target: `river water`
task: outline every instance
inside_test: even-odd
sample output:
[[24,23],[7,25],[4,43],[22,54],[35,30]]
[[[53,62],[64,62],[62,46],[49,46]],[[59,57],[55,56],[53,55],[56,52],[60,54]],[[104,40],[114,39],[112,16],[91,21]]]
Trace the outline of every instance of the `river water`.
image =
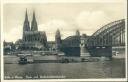
[[5,62],[16,62],[18,58],[16,57],[10,56],[12,57],[5,56],[4,59],[4,78],[7,79],[49,79],[54,78],[54,79],[58,78],[63,79],[79,79],[96,78],[125,78],[125,61],[124,50],[122,53],[122,50],[118,57],[113,57],[111,61],[105,61],[91,62],[87,62],[69,63],[39,63],[27,64],[23,65],[15,63],[11,64],[13,63],[8,64]]
[[[24,65],[16,64],[6,64],[4,65],[4,69],[5,79],[11,79],[15,78],[17,79],[21,78],[24,79],[28,79],[35,78],[33,79],[39,78],[37,79],[52,78],[57,78],[74,79],[78,79],[95,78],[124,78],[125,76],[125,66],[124,59],[120,58],[122,59],[114,59],[111,61],[106,61],[92,62],[88,62],[72,63],[44,63],[28,64]],[[30,77],[27,77],[28,76]]]

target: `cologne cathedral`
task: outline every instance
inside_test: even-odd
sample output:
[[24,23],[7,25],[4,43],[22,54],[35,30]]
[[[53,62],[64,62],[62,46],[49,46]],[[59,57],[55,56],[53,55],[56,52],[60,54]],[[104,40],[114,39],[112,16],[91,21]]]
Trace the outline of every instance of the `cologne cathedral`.
[[26,9],[25,20],[23,26],[23,33],[20,47],[21,49],[28,50],[28,49],[31,50],[36,50],[34,49],[39,50],[47,50],[48,48],[47,37],[45,32],[43,31],[38,31],[38,25],[36,19],[35,12],[33,12],[33,18],[31,24],[31,28],[30,26],[28,18],[27,10]]

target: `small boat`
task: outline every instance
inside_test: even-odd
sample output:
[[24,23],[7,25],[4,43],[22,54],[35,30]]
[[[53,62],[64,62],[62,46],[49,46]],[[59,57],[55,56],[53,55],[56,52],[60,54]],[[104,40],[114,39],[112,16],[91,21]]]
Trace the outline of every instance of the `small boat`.
[[58,56],[64,56],[66,54],[63,52],[58,52]]
[[118,51],[114,51],[112,52],[113,56],[115,56],[119,55],[119,52]]
[[34,62],[33,57],[33,55],[31,54],[19,54],[17,55],[19,58],[19,64],[23,64],[32,63]]
[[27,58],[25,56],[21,56],[19,62],[19,64],[27,64]]
[[102,56],[100,60],[103,61],[109,61],[110,59],[111,58],[107,57]]

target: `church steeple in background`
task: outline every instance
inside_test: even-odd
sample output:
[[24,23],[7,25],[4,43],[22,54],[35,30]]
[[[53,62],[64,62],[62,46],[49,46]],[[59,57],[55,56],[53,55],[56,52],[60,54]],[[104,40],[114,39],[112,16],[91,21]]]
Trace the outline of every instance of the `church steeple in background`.
[[76,36],[80,36],[80,33],[78,29],[76,31]]
[[33,17],[31,25],[31,31],[38,31],[38,27],[35,15],[35,11],[33,11]]
[[23,31],[30,31],[30,27],[28,17],[27,10],[26,8],[25,19],[23,27]]
[[56,49],[58,50],[61,46],[62,41],[61,38],[60,30],[58,28],[55,35],[55,37]]

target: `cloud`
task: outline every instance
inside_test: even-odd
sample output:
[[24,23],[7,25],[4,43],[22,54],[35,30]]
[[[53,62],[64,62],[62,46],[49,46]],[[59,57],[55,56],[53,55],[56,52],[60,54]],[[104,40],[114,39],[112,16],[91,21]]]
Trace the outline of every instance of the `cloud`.
[[58,29],[62,29],[67,27],[67,23],[63,20],[55,19],[51,20],[50,20],[44,23],[45,24],[41,24],[40,23],[39,28],[41,31],[47,30],[45,31],[51,31],[49,30],[54,31],[56,31]]
[[63,20],[59,19],[53,19],[51,20],[50,20],[44,23],[45,24],[40,24],[38,27],[40,31],[46,31],[47,36],[48,40],[55,40],[55,33],[57,29],[59,29],[61,33],[62,38],[64,38],[68,36],[72,35],[72,32],[75,27],[74,27],[69,23]]
[[[60,18],[48,19],[44,21],[42,22],[44,23],[39,24],[38,27],[39,31],[45,31],[47,36],[48,40],[50,40],[54,41],[55,39],[55,33],[57,29],[60,29],[62,37],[62,38],[66,38],[67,37],[75,34],[76,29],[80,30],[81,34],[86,33],[87,35],[91,35],[92,34],[97,30],[103,26],[113,21],[115,21],[115,20],[120,18],[120,14],[119,16],[117,15],[114,16],[113,14],[117,14],[116,13],[104,11],[105,10],[92,10],[94,11],[89,10],[85,11],[86,10],[82,10],[75,15],[73,19],[71,17],[72,21],[67,20]],[[22,38],[22,34],[23,30],[22,32],[23,27],[22,24],[18,26],[12,25],[15,27],[13,27],[10,25],[12,27],[11,29],[7,31],[9,32],[4,32],[4,40],[9,41],[16,41],[18,39]]]
[[4,32],[4,40],[8,42],[12,41],[16,42],[14,41],[18,41],[17,40],[22,38],[22,26],[20,26],[12,28],[9,32]]
[[[54,41],[55,39],[55,33],[57,29],[60,29],[61,34],[62,38],[65,38],[71,35],[75,34],[75,31],[71,29],[73,29],[73,26],[72,26],[68,23],[63,20],[57,19],[52,19],[54,20],[50,20],[46,22],[43,24],[38,25],[38,30],[41,31],[45,31],[47,36],[47,39],[50,41]],[[17,40],[22,38],[23,26],[21,25],[22,26],[18,26],[13,28],[7,32],[4,33],[4,40],[6,41],[10,41],[8,42],[13,41],[15,41],[13,42],[17,41]]]
[[84,29],[81,31],[85,31],[85,33],[90,34],[94,33],[97,29],[100,29],[98,28],[105,24],[107,24],[107,22],[110,22],[110,19],[108,15],[104,13],[106,12],[102,11],[81,11],[77,17],[76,18],[76,24],[81,28],[79,29]]
[[[38,30],[41,31],[45,31],[47,36],[48,40],[55,40],[55,33],[57,29],[60,29],[62,37],[62,38],[66,38],[67,37],[75,34],[75,30],[78,29],[80,30],[81,34],[84,33],[88,34],[89,35],[90,35],[96,31],[98,28],[99,30],[99,27],[105,24],[107,20],[108,21],[110,22],[109,20],[109,16],[108,16],[102,11],[92,11],[94,12],[88,11],[81,11],[76,17],[74,21],[69,22],[62,19],[55,19],[49,20],[43,23],[44,24],[39,24],[38,26]],[[8,41],[15,41],[20,38],[22,38],[22,31],[23,33],[22,29],[23,27],[21,26],[16,27],[12,28],[9,32],[6,32],[5,35],[4,39]]]

